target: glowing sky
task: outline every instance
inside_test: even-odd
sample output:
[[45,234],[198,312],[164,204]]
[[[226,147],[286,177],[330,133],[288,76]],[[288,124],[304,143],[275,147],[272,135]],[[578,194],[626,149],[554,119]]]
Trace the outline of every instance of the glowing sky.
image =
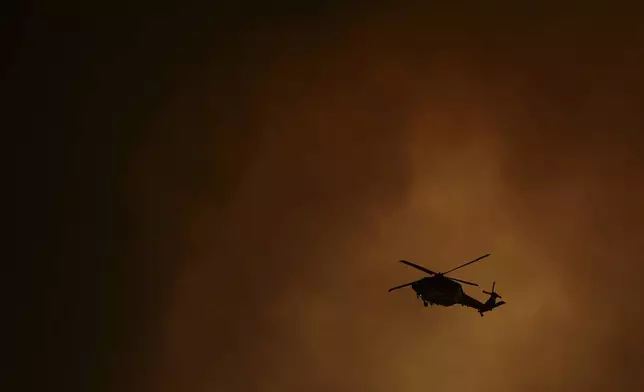
[[[117,193],[130,219],[121,315],[123,332],[110,369],[111,389],[166,392],[247,391],[565,391],[635,390],[643,387],[642,366],[644,316],[640,309],[644,221],[644,105],[644,30],[633,13],[589,4],[582,10],[565,7],[522,9],[489,5],[464,9],[434,6],[331,10],[318,17],[275,14],[216,25],[178,35],[185,41],[164,39],[169,48],[183,47],[176,60],[178,72],[150,120],[135,123],[127,115],[114,121],[140,132],[120,161],[124,168]],[[486,253],[493,256],[453,274],[489,290],[494,279],[506,305],[482,317],[467,308],[424,308],[410,289],[387,294],[387,288],[422,277],[421,273],[395,262],[403,258],[436,270],[445,270]],[[134,41],[161,49],[158,37],[171,38],[172,17],[148,22]],[[115,56],[96,77],[115,78],[134,64]],[[487,298],[476,288],[465,286],[466,292],[481,300]],[[87,111],[87,122],[101,122]],[[187,11],[180,28],[190,25]]]
[[[149,198],[160,198],[159,205],[178,204],[181,248],[175,259],[177,266],[155,344],[158,363],[150,367],[147,379],[152,390],[363,391],[421,391],[430,388],[443,391],[584,391],[641,386],[643,379],[636,371],[643,319],[629,302],[640,297],[638,254],[642,254],[642,115],[636,108],[642,101],[642,29],[627,24],[601,29],[601,15],[506,22],[501,16],[483,13],[479,18],[454,11],[438,16],[411,9],[393,13],[375,13],[309,25],[304,21],[250,35],[247,62],[262,62],[245,87],[245,114],[255,134],[237,143],[246,151],[218,161],[218,155],[237,144],[194,134],[177,124],[176,135],[185,145],[157,141],[137,159],[187,154],[194,147],[202,160],[186,166],[190,169],[208,168],[191,190],[183,191],[183,172],[167,178],[161,165],[138,170],[133,182],[153,173],[161,182],[145,187],[140,212]],[[441,271],[488,252],[492,257],[457,274],[488,289],[495,279],[507,305],[483,318],[464,308],[424,309],[411,292],[385,293],[389,287],[421,277],[418,272],[394,263],[402,257]],[[225,203],[209,199],[218,183],[212,171],[221,170],[236,178]],[[170,109],[177,117],[194,103],[190,85]],[[179,185],[171,195],[161,194],[160,183]],[[217,128],[235,134],[238,121]],[[485,298],[478,290],[465,287],[474,297]],[[220,95],[215,86],[206,95]]]

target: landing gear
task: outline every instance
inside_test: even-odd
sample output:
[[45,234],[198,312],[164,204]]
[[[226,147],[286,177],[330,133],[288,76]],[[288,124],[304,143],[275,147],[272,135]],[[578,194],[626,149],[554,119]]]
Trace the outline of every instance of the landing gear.
[[428,306],[428,303],[424,301],[423,303],[425,308],[426,307]]
[[480,316],[483,317],[484,316],[482,312],[480,312]]

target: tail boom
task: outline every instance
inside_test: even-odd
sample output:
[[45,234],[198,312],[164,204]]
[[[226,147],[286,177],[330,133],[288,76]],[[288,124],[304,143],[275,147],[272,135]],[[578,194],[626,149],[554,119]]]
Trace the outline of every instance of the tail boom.
[[459,303],[463,306],[469,307],[474,309],[479,312],[482,317],[484,312],[485,313],[505,304],[505,301],[496,302],[497,295],[491,295],[489,299],[484,303],[481,302],[465,294],[461,299]]

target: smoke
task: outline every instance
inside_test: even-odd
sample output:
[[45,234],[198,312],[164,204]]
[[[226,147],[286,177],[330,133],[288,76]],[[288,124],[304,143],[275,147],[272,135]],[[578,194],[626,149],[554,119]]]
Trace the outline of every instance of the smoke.
[[[158,297],[164,313],[151,333],[153,345],[140,369],[145,388],[160,391],[421,390],[470,391],[637,389],[644,381],[637,371],[643,347],[639,331],[644,323],[636,302],[639,298],[644,208],[642,137],[642,30],[624,19],[604,20],[601,16],[535,20],[494,16],[490,10],[476,17],[452,11],[430,13],[424,9],[334,19],[329,25],[303,22],[247,35],[237,82],[227,82],[204,67],[183,85],[157,127],[132,158],[129,194],[141,239],[137,257],[165,257],[172,266],[171,282]],[[490,289],[493,280],[507,304],[483,317],[462,307],[424,309],[411,292],[386,293],[388,288],[420,277],[418,272],[394,262],[405,258],[435,270],[444,270],[488,252],[493,256],[454,274]],[[464,287],[473,297],[484,298],[477,288]],[[193,107],[198,101],[202,106],[195,121]]]

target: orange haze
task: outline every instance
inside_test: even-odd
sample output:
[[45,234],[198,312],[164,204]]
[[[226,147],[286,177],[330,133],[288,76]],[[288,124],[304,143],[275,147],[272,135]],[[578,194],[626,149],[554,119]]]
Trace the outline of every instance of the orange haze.
[[[323,18],[262,25],[242,33],[233,77],[210,65],[222,60],[215,53],[185,77],[129,161],[127,195],[138,239],[131,258],[147,260],[146,271],[168,270],[167,284],[149,292],[149,301],[160,304],[159,319],[149,324],[145,344],[122,353],[117,371],[134,390],[166,392],[245,391],[287,392],[294,391],[634,391],[644,387],[642,368],[644,317],[641,309],[644,244],[644,48],[642,23],[625,15],[588,7],[583,13],[565,9],[500,13],[485,7],[471,11],[416,9],[338,13]],[[435,270],[445,270],[488,252],[493,256],[453,274],[489,290],[494,279],[506,305],[482,317],[467,308],[424,308],[409,289],[388,294],[387,288],[422,277],[422,273],[395,262],[405,258]],[[476,298],[486,299],[477,287],[463,288]]]

